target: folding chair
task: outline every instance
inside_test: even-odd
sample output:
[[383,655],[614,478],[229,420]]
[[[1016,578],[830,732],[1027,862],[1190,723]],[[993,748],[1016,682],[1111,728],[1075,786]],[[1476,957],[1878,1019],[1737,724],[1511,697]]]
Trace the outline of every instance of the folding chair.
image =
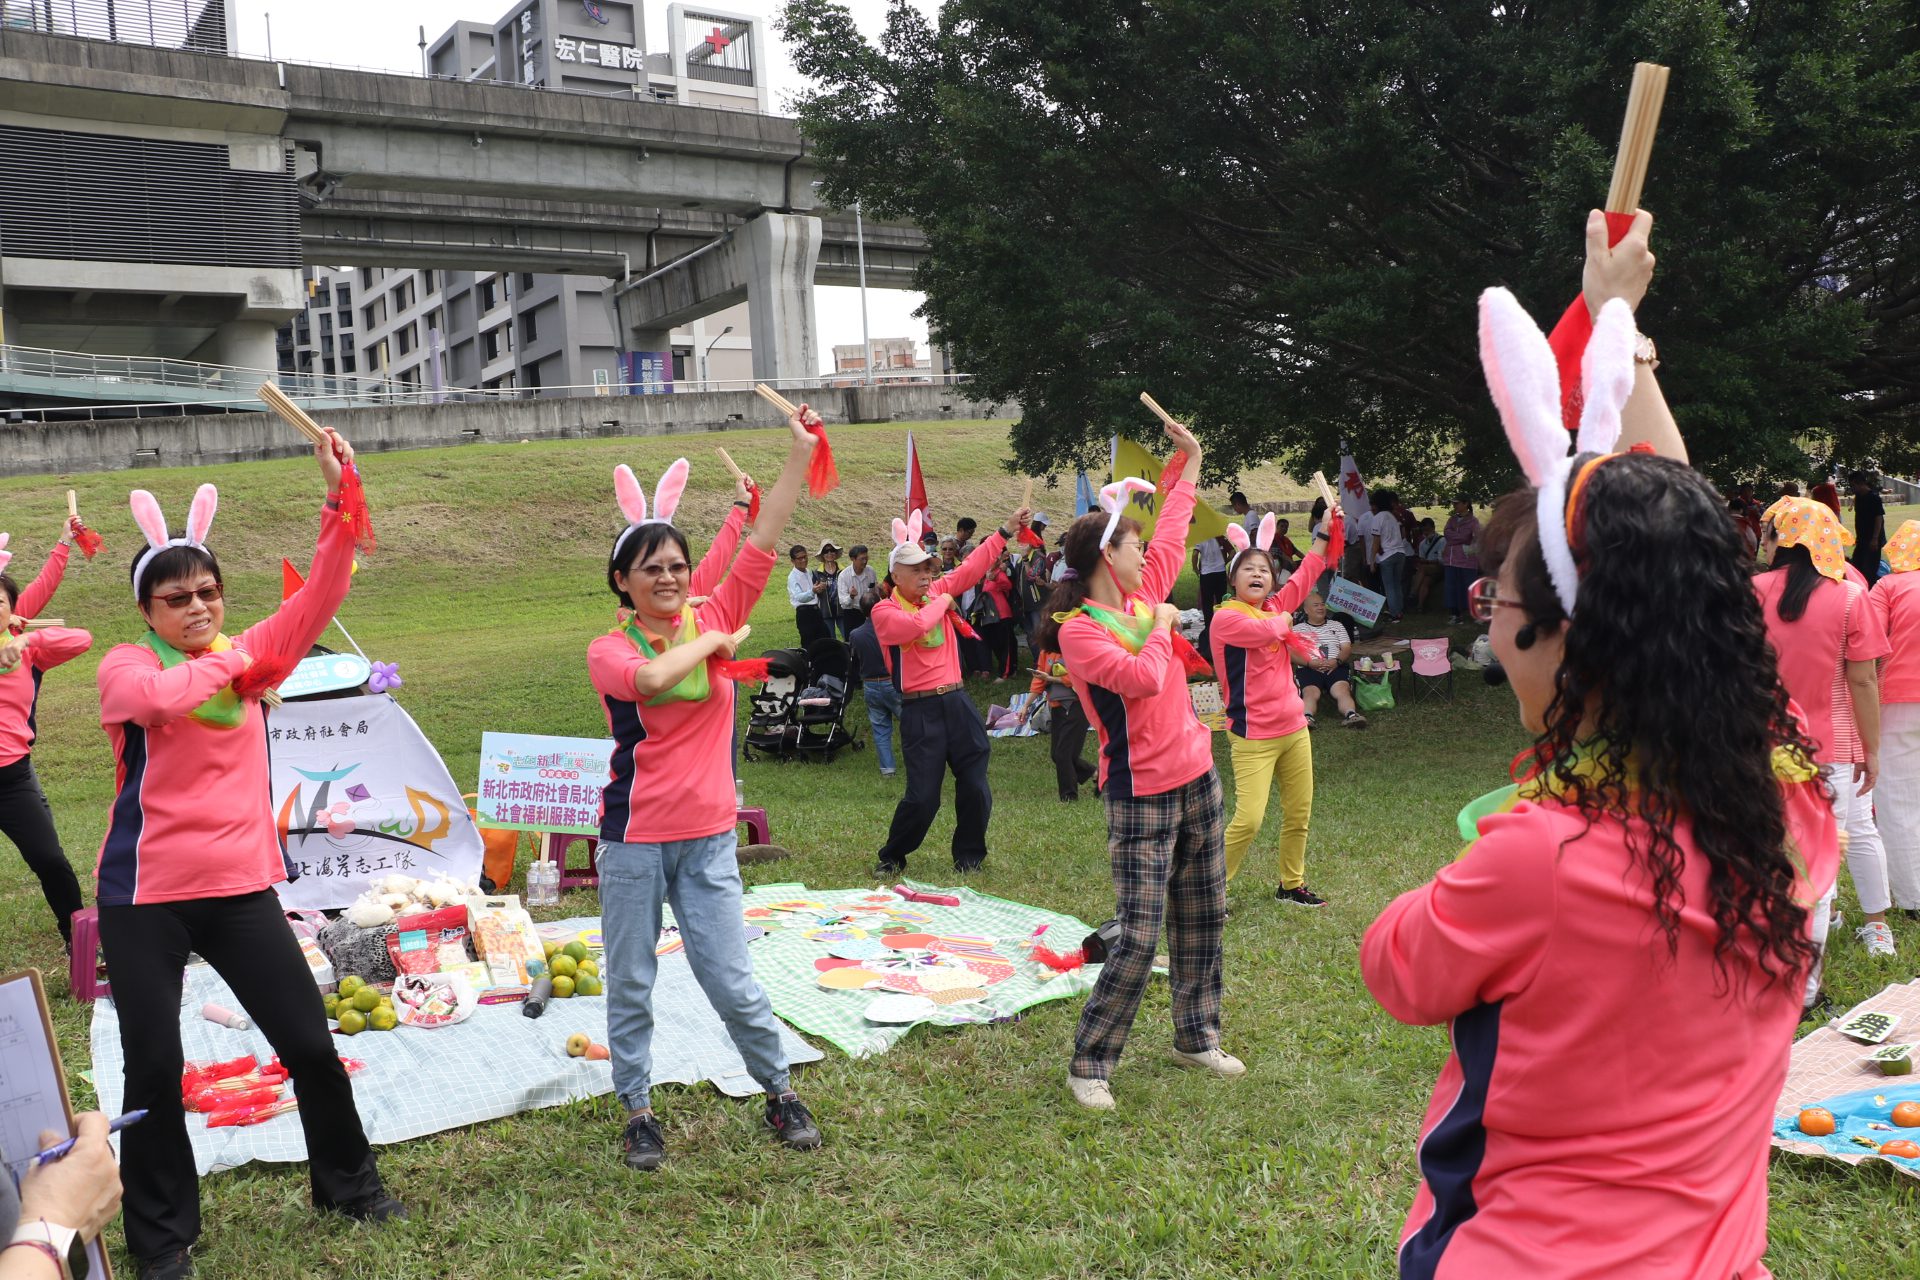
[[1450,658],[1448,638],[1413,639],[1410,643],[1413,658],[1410,672],[1416,701],[1437,697],[1450,703],[1453,699],[1453,670]]

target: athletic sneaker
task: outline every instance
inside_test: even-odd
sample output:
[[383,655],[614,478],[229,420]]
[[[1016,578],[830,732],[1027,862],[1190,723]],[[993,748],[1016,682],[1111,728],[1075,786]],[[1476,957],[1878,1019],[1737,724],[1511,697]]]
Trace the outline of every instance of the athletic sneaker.
[[1101,1111],[1111,1111],[1116,1105],[1108,1081],[1101,1079],[1086,1079],[1069,1074],[1068,1079],[1069,1088],[1076,1102],[1089,1109]]
[[891,883],[904,876],[907,868],[905,863],[892,863],[884,861],[878,861],[870,873],[876,878]]
[[1342,722],[1343,727],[1355,729],[1365,729],[1368,725],[1368,721],[1359,711],[1355,710],[1344,715]]
[[1310,713],[1305,715],[1305,719],[1306,727],[1310,730],[1316,728],[1316,716]]
[[822,1135],[806,1105],[792,1091],[775,1098],[769,1097],[766,1104],[765,1122],[783,1144],[795,1150],[810,1150],[818,1148],[822,1142]]
[[1195,1053],[1189,1053],[1175,1048],[1172,1053],[1176,1065],[1203,1069],[1222,1077],[1236,1077],[1246,1074],[1246,1067],[1241,1060],[1217,1048]]
[[1869,956],[1890,958],[1896,956],[1896,948],[1890,928],[1884,921],[1869,921],[1856,931],[1856,935],[1866,948]]
[[1276,893],[1276,899],[1281,902],[1303,907],[1318,908],[1326,905],[1325,900],[1303,886],[1295,888],[1280,887]]
[[666,1155],[662,1131],[654,1114],[646,1113],[629,1118],[624,1131],[622,1142],[625,1165],[637,1171],[653,1171],[663,1163]]
[[158,1257],[138,1260],[137,1269],[139,1280],[190,1280],[196,1273],[190,1250],[182,1249]]

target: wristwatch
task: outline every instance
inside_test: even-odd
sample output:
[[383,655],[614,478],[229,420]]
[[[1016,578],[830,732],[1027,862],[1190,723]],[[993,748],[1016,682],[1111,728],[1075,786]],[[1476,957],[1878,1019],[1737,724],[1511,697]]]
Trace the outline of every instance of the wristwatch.
[[1636,364],[1648,366],[1650,369],[1657,370],[1660,364],[1656,345],[1652,339],[1643,333],[1636,332],[1633,358]]
[[37,1249],[56,1263],[63,1280],[86,1280],[89,1270],[86,1247],[77,1229],[40,1219],[19,1224],[6,1248],[25,1247]]

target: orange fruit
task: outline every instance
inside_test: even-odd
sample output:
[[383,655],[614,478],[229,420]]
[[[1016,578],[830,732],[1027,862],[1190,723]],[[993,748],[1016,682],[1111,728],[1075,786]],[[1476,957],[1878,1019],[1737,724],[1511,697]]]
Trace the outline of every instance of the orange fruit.
[[1920,1102],[1904,1101],[1894,1105],[1890,1118],[1893,1124],[1903,1127],[1920,1127]]
[[1797,1126],[1801,1132],[1810,1136],[1824,1136],[1833,1134],[1836,1130],[1835,1118],[1831,1112],[1824,1108],[1808,1108],[1800,1112],[1797,1121]]

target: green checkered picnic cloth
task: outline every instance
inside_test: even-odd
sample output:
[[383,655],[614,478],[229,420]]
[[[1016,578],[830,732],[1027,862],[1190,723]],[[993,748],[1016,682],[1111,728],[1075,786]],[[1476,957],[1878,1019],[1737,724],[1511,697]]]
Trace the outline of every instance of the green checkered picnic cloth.
[[[944,1006],[924,1021],[941,1026],[961,1026],[1002,1020],[1036,1004],[1086,994],[1100,975],[1100,967],[1092,964],[1042,981],[1048,970],[1030,959],[1022,944],[1042,925],[1050,926],[1040,941],[1059,953],[1074,950],[1090,930],[1075,917],[965,889],[938,889],[910,883],[909,887],[958,896],[959,907],[912,902],[875,888],[813,890],[800,883],[760,885],[744,893],[745,910],[778,908],[779,904],[806,902],[819,906],[787,909],[750,948],[756,976],[769,995],[775,1014],[796,1029],[823,1038],[857,1059],[885,1052],[921,1023],[883,1025],[867,1021],[865,1010],[885,990],[834,990],[820,987],[815,961],[828,956],[840,938],[807,936],[811,931],[844,934],[855,927],[877,940],[878,930],[834,921],[845,909],[886,896],[894,907],[930,917],[926,923],[908,922],[912,932],[977,939],[1014,967],[1013,976],[985,987],[987,998],[976,1003]],[[747,923],[769,926],[768,918],[749,916]]]

